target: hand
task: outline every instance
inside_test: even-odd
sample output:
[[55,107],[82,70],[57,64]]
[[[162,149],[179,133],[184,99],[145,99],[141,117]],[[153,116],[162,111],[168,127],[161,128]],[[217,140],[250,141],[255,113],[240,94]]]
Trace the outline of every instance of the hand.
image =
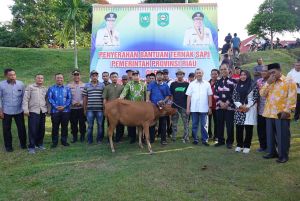
[[267,81],[268,84],[271,84],[275,82],[275,77],[272,73],[272,76],[271,74]]
[[190,113],[190,109],[187,109],[186,112],[186,113],[189,117]]
[[79,103],[75,103],[74,106],[76,107],[80,107],[82,105]]
[[62,106],[58,106],[56,109],[59,111],[63,111],[64,109],[64,107]]
[[120,100],[124,100],[124,97],[119,97]]
[[24,112],[25,117],[26,116],[30,116],[29,112]]
[[281,118],[279,119],[289,119],[290,115],[290,113],[285,112],[281,112]]
[[151,101],[150,100],[146,100],[147,103],[151,103]]
[[208,113],[208,115],[211,115],[212,114],[212,110],[213,109],[209,108]]

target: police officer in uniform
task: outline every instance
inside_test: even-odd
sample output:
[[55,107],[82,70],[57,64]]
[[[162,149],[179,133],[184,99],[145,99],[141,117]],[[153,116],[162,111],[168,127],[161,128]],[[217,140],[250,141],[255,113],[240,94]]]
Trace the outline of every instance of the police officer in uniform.
[[105,15],[106,27],[97,31],[96,40],[96,46],[118,46],[120,45],[120,41],[119,34],[114,28],[115,22],[118,14],[110,12]]
[[193,14],[192,18],[194,22],[194,26],[186,30],[183,43],[184,46],[189,46],[208,45],[213,45],[213,41],[212,36],[210,29],[205,27],[204,24],[203,20],[204,18],[204,14],[200,12],[197,12]]

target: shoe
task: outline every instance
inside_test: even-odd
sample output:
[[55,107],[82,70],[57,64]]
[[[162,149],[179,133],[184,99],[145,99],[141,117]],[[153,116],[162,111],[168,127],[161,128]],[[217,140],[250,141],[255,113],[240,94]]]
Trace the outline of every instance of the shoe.
[[42,145],[38,146],[37,146],[34,148],[41,150],[46,150],[46,148]]
[[53,144],[52,143],[51,148],[56,148],[57,146],[57,144]]
[[285,163],[289,160],[286,158],[280,158],[275,161],[278,163]]
[[176,142],[176,138],[172,138],[172,142]]
[[236,147],[235,150],[235,152],[240,152],[244,149],[240,147]]
[[162,145],[167,145],[167,142],[166,141],[162,141],[161,144]]
[[193,143],[194,145],[198,145],[198,141],[194,141]]
[[20,145],[21,149],[27,149],[27,146],[25,145]]
[[62,143],[63,146],[70,146],[70,144],[66,142],[67,143]]
[[6,152],[13,152],[13,148],[6,148]]
[[72,143],[76,143],[77,141],[77,139],[74,139],[70,142]]
[[229,149],[232,149],[233,145],[232,147],[232,144],[228,144],[225,146]]
[[29,148],[28,151],[29,154],[35,154],[36,153],[34,148]]
[[268,154],[263,156],[263,158],[268,159],[277,158],[278,156],[277,152],[276,154]]
[[243,151],[244,154],[248,154],[250,152],[250,148],[244,148]]
[[211,145],[207,142],[202,142],[202,144],[206,146],[210,146]]
[[222,146],[226,143],[220,143],[218,142],[213,146],[218,147]]

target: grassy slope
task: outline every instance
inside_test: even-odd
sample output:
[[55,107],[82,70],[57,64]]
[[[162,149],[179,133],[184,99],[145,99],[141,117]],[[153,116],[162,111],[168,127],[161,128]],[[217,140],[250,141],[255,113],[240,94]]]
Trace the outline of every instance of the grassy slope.
[[[179,141],[162,148],[157,142],[153,148],[157,153],[152,156],[145,155],[146,150],[140,150],[137,145],[129,145],[127,141],[117,146],[117,154],[111,154],[108,145],[89,145],[79,143],[66,148],[60,146],[54,150],[49,149],[31,156],[24,151],[19,149],[15,125],[13,123],[13,135],[15,152],[11,153],[0,152],[0,200],[196,200],[268,200],[272,201],[291,200],[300,200],[300,176],[299,172],[300,160],[300,144],[299,123],[292,122],[292,129],[293,136],[291,150],[291,159],[287,164],[279,165],[272,160],[263,160],[260,153],[254,151],[258,146],[257,137],[255,132],[253,142],[252,151],[249,155],[237,154],[223,147],[217,148],[213,147],[193,146],[189,144],[183,144]],[[69,73],[73,68],[72,52],[67,50],[63,51],[53,50],[0,48],[0,67],[9,65],[16,69],[18,77],[26,83],[30,83],[34,74],[41,72],[45,74],[47,84],[53,83],[52,76],[55,72]],[[280,52],[263,52],[250,54],[247,66],[253,66],[257,57],[261,56],[267,61],[284,61],[290,66],[294,57]],[[79,50],[79,65],[83,72],[84,78],[87,81],[89,56],[89,50]],[[51,137],[51,123],[48,117],[45,141],[46,148],[50,147]],[[179,135],[184,131],[180,127]],[[3,144],[3,140],[0,136],[0,144]],[[208,169],[202,169],[205,164]]]

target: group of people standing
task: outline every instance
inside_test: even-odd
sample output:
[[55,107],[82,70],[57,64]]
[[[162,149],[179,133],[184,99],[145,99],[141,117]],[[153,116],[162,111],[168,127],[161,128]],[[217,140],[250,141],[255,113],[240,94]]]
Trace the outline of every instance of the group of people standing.
[[[167,145],[167,133],[175,142],[177,138],[179,116],[182,120],[184,129],[181,139],[185,143],[189,141],[189,123],[191,117],[192,123],[192,132],[193,144],[197,145],[200,141],[204,146],[210,146],[209,137],[217,142],[213,145],[219,147],[226,144],[227,149],[232,149],[234,141],[234,125],[236,129],[236,152],[242,152],[246,154],[250,152],[254,126],[256,125],[260,144],[259,152],[266,151],[264,158],[278,158],[276,162],[283,163],[288,161],[288,157],[290,142],[290,124],[291,114],[296,106],[295,120],[299,119],[300,102],[299,98],[300,68],[300,59],[295,63],[295,67],[286,77],[282,74],[280,64],[276,63],[263,66],[261,57],[254,69],[254,80],[249,71],[239,69],[239,74],[232,72],[226,63],[211,71],[211,79],[207,81],[203,79],[204,73],[203,69],[197,69],[188,76],[188,82],[184,80],[185,72],[180,69],[176,72],[176,80],[170,80],[167,69],[148,74],[145,82],[140,79],[139,71],[126,70],[127,75],[122,76],[122,84],[119,83],[119,76],[117,72],[102,72],[103,83],[99,81],[99,73],[94,70],[90,72],[90,83],[82,83],[80,75],[80,70],[72,71],[73,81],[64,86],[64,76],[60,73],[55,75],[55,84],[48,88],[44,85],[44,76],[40,74],[36,75],[34,84],[29,85],[25,88],[24,84],[16,79],[16,72],[12,69],[5,69],[4,74],[7,79],[0,83],[0,117],[3,121],[3,132],[5,148],[7,152],[13,151],[12,142],[11,124],[14,117],[17,126],[21,149],[26,149],[26,131],[24,121],[24,115],[28,116],[29,153],[35,153],[35,149],[45,149],[43,141],[45,132],[45,124],[46,114],[51,114],[52,130],[52,143],[51,148],[57,147],[59,140],[59,127],[61,127],[61,145],[70,146],[67,141],[69,120],[71,124],[72,143],[79,141],[84,142],[87,129],[87,144],[93,144],[93,126],[96,118],[97,130],[96,142],[99,144],[103,143],[105,118],[104,114],[105,104],[109,101],[117,99],[125,99],[133,101],[144,101],[149,102],[159,107],[169,103],[177,109],[177,113],[171,117],[167,116],[159,117],[157,130],[155,126],[150,127],[150,142],[154,143],[157,131],[162,145]],[[116,127],[115,142],[120,143],[124,135],[125,127],[121,124]],[[136,143],[136,127],[127,127],[130,143]],[[225,125],[227,136],[226,140],[224,136]],[[197,136],[200,129],[201,139]],[[86,120],[88,126],[86,130]]]

